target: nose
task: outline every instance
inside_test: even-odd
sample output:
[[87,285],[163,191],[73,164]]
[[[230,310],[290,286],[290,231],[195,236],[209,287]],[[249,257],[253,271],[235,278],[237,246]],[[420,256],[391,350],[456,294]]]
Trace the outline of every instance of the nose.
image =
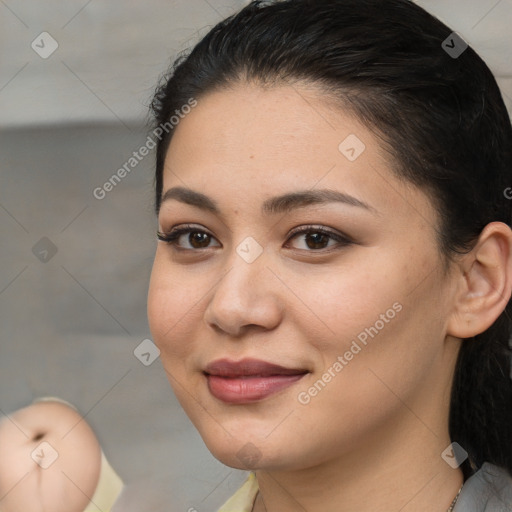
[[233,337],[241,337],[247,331],[251,329],[272,330],[279,324],[282,314],[282,302],[279,296],[279,283],[274,274],[267,267],[263,254],[255,261],[248,263],[237,255],[231,260],[232,264],[215,286],[210,300],[204,314],[204,320],[209,327]]

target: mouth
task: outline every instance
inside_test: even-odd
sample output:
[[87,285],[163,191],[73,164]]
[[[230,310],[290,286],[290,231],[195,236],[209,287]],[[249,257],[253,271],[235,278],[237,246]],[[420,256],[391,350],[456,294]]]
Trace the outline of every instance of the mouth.
[[210,393],[216,398],[226,403],[239,404],[255,402],[262,400],[292,385],[310,372],[305,369],[289,368],[259,360],[251,359],[244,359],[240,361],[233,361],[222,359],[208,364],[203,372],[206,377]]

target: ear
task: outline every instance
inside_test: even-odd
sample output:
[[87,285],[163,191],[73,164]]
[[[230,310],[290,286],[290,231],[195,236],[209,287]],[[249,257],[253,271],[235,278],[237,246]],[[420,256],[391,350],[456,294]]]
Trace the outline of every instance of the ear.
[[455,295],[454,309],[448,323],[447,334],[460,338],[470,338],[485,331],[491,326],[504,310],[511,296],[512,290],[512,230],[505,224],[501,222],[492,222],[483,229],[475,246],[470,253],[463,255],[459,263],[461,274],[454,283],[460,288]]

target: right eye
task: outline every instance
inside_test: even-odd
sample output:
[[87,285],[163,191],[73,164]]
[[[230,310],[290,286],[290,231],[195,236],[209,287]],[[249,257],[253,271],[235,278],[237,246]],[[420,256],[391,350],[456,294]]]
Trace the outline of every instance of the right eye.
[[[186,226],[177,227],[172,229],[168,232],[163,232],[157,231],[157,238],[162,241],[172,246],[174,250],[189,251],[194,251],[200,249],[206,249],[210,248],[209,243],[215,239],[211,234],[195,226],[185,225]],[[182,237],[188,242],[189,247],[185,247],[179,242]],[[188,234],[188,237],[183,236]]]

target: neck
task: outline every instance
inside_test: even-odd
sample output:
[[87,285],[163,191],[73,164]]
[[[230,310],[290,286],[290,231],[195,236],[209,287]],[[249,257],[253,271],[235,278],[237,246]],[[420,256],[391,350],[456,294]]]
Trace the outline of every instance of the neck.
[[364,445],[315,467],[293,471],[256,471],[260,490],[253,512],[296,512],[300,510],[311,512],[373,512],[377,510],[396,510],[402,512],[446,512],[463,483],[463,474],[460,468],[454,470],[441,458],[441,454],[450,443],[447,427],[443,435],[438,435],[423,424],[418,418],[407,411],[408,419],[401,428],[388,428],[385,432],[381,429],[365,439]]

